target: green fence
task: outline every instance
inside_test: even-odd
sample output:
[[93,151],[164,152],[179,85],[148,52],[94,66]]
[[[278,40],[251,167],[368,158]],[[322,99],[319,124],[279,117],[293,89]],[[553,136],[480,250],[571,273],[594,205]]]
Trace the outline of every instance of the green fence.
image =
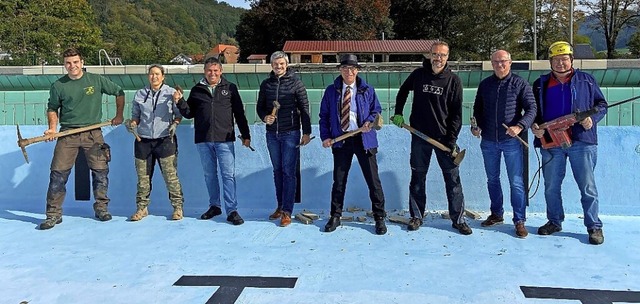
[[[42,125],[46,124],[46,108],[49,86],[61,75],[0,75],[0,125]],[[601,86],[607,100],[611,103],[640,95],[640,70],[626,69],[611,69],[607,70],[589,70]],[[389,117],[394,113],[395,98],[399,87],[409,74],[408,72],[362,72],[358,74],[375,87],[384,111],[384,117]],[[237,84],[245,106],[246,115],[250,123],[260,122],[254,110],[260,83],[268,74],[254,73],[244,73],[242,74],[224,74],[228,80]],[[326,86],[332,83],[338,73],[301,73],[300,76],[307,89],[310,107],[312,122],[317,123],[320,102]],[[640,125],[640,100],[610,109],[601,125],[620,126]],[[465,71],[456,73],[462,78],[464,88],[463,121],[468,123],[477,87],[480,80],[491,75],[491,71]],[[131,74],[129,75],[108,75],[108,77],[125,88],[126,99],[125,117],[130,116],[131,101],[136,90],[148,84],[146,75]],[[178,85],[186,89],[192,87],[202,76],[195,74],[167,74],[166,83],[173,86]],[[105,119],[113,117],[115,113],[115,97],[103,96],[103,110]],[[517,73],[533,82],[544,71],[517,71]],[[405,116],[409,114],[411,107],[411,94],[404,110]]]

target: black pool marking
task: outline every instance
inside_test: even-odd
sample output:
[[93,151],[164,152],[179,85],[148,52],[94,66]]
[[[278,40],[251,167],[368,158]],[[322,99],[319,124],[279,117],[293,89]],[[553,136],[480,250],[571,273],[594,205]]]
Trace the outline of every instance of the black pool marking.
[[205,304],[234,304],[242,292],[246,287],[261,288],[294,288],[298,278],[271,277],[249,276],[183,276],[172,285],[177,286],[220,286]]
[[612,304],[613,302],[636,303],[640,303],[640,292],[636,291],[624,291],[602,290],[580,289],[543,287],[519,286],[526,298],[548,299],[577,300],[584,304]]

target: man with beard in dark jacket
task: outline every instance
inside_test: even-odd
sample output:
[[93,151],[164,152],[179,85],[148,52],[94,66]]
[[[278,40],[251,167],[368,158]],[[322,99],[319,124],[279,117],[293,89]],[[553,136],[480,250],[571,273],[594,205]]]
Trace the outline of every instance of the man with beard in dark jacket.
[[[273,168],[277,205],[275,212],[269,216],[269,220],[281,219],[280,226],[285,227],[291,223],[291,215],[293,211],[297,183],[296,170],[300,145],[306,145],[310,140],[311,128],[308,99],[306,89],[300,79],[288,67],[288,57],[283,51],[277,51],[272,54],[270,59],[272,70],[268,78],[261,83],[257,104],[257,114],[266,124],[266,140]],[[300,132],[302,126],[302,139]]]
[[[414,128],[448,147],[453,151],[458,151],[456,141],[461,128],[463,90],[460,78],[448,69],[447,60],[449,53],[449,47],[446,42],[438,41],[432,45],[430,59],[423,62],[423,67],[417,69],[412,72],[401,86],[396,99],[395,114],[392,118],[393,123],[401,128],[404,123],[403,109],[410,91],[414,91],[410,120],[410,125]],[[426,177],[432,153],[435,151],[437,161],[443,173],[448,203],[449,214],[452,221],[452,227],[456,229],[462,234],[467,235],[472,234],[472,230],[466,223],[464,219],[464,199],[458,166],[453,162],[451,155],[437,148],[413,134],[411,142],[411,153],[410,157],[411,173],[409,206],[411,217],[408,230],[418,230],[422,224],[426,205]]]
[[191,89],[188,99],[180,98],[177,102],[177,107],[184,118],[194,119],[195,141],[201,160],[209,196],[209,208],[200,218],[205,220],[221,214],[220,187],[218,180],[218,165],[220,169],[227,221],[235,225],[242,225],[244,221],[237,212],[237,205],[235,171],[235,155],[234,144],[235,138],[234,117],[240,131],[244,146],[250,147],[250,133],[241,98],[236,85],[222,77],[222,65],[216,57],[210,57],[204,61],[204,78]]

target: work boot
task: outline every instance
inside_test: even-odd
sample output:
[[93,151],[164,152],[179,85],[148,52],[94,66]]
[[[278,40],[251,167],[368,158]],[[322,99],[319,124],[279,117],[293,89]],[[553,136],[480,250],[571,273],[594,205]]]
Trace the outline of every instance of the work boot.
[[174,210],[172,216],[172,220],[182,220],[183,218],[183,210],[181,206],[177,206],[179,207],[174,207]]
[[499,216],[492,214],[484,221],[480,223],[482,227],[486,227],[493,226],[499,224],[503,224],[504,222],[504,218],[501,216]]
[[414,231],[418,230],[423,223],[422,219],[421,219],[417,217],[412,217],[410,220],[408,225],[407,228],[410,231]]
[[45,230],[53,228],[56,224],[60,224],[62,221],[62,217],[60,216],[55,216],[51,217],[47,216],[47,218],[39,225],[39,229],[41,230]]
[[283,215],[283,211],[282,210],[278,208],[269,216],[269,220],[274,220],[279,218]]
[[383,218],[380,218],[375,220],[375,233],[378,235],[383,235],[387,233],[387,228]]
[[234,211],[230,213],[227,218],[227,221],[231,222],[234,225],[240,225],[244,223],[244,220],[242,219],[237,211]]
[[140,208],[137,209],[137,210],[130,218],[131,221],[138,221],[147,216],[148,215],[148,211],[147,207]]
[[455,223],[452,223],[452,227],[458,230],[461,234],[465,235],[469,235],[472,234],[472,231],[470,227],[464,222],[459,224]]
[[95,213],[95,217],[104,222],[104,221],[108,221],[112,219],[112,215],[106,209],[102,209],[100,210],[96,210]]
[[558,226],[557,226],[550,221],[549,220],[546,224],[540,227],[539,226],[538,233],[540,235],[550,235],[556,232],[558,232],[562,231],[562,228]]
[[333,216],[329,219],[324,228],[325,228],[325,232],[331,232],[335,231],[337,227],[341,225],[341,223],[340,216],[338,215],[334,216]]
[[291,224],[291,218],[290,214],[286,212],[282,212],[281,215],[281,219],[280,226],[282,227],[286,227]]
[[222,214],[220,207],[216,206],[210,206],[208,210],[204,213],[202,214],[200,218],[204,220],[207,220],[212,218],[215,216]]
[[528,236],[528,232],[524,224],[524,222],[517,222],[515,226],[516,236],[520,238],[525,238]]
[[599,245],[603,243],[604,242],[604,238],[602,229],[588,229],[589,239],[589,243],[595,245]]

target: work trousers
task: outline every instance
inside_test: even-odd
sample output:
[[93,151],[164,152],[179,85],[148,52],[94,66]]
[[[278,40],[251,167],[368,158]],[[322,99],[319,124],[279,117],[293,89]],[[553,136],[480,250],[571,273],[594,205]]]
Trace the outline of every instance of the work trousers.
[[47,192],[46,217],[58,217],[62,215],[62,206],[66,193],[66,184],[72,168],[75,163],[79,150],[82,149],[84,153],[92,175],[92,183],[93,193],[95,201],[93,205],[94,211],[107,210],[109,199],[107,195],[108,185],[108,174],[109,170],[108,163],[110,160],[110,147],[104,141],[100,128],[58,138],[56,144],[51,164],[50,180]]

